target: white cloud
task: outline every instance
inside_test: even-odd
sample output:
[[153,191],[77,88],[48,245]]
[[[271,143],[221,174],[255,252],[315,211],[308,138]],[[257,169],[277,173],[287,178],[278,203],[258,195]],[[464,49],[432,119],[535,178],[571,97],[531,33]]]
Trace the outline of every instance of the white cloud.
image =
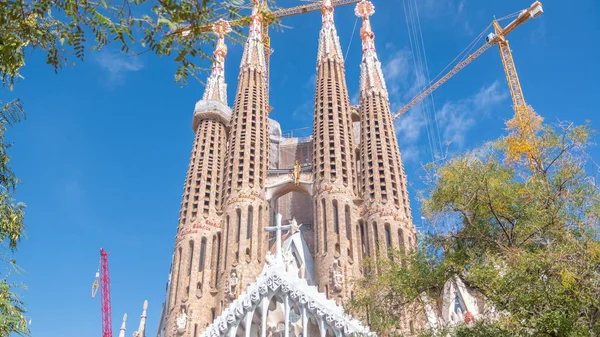
[[[404,148],[403,157],[405,161],[415,161],[427,159],[419,157],[432,150],[425,151],[424,144],[428,144],[431,136],[437,141],[438,131],[439,129],[439,139],[443,147],[450,145],[452,150],[459,150],[464,148],[469,131],[475,126],[478,120],[488,115],[492,108],[509,97],[507,90],[503,89],[500,82],[496,81],[489,85],[482,87],[478,92],[467,98],[457,101],[450,101],[445,103],[435,112],[435,116],[428,117],[421,107],[417,106],[397,120],[395,126],[400,145]],[[417,146],[417,151],[411,148]]]
[[292,112],[292,118],[297,121],[305,122],[312,121],[313,116],[314,104],[314,100],[310,100],[306,101]]
[[502,101],[508,97],[508,93],[500,88],[500,82],[496,81],[487,87],[482,87],[479,92],[472,97],[472,102],[476,110],[486,111],[488,107],[496,104]]
[[426,126],[426,122],[423,115],[419,109],[413,109],[398,119],[396,123],[396,131],[400,144],[409,144],[417,142],[420,138],[422,129]]
[[392,102],[397,101],[401,98],[400,96],[401,90],[407,87],[411,76],[412,70],[410,66],[411,55],[408,49],[405,48],[390,54],[392,55],[389,58],[383,62],[383,70],[391,100]]
[[126,73],[139,71],[139,70],[143,69],[144,65],[142,61],[136,56],[129,56],[122,53],[106,50],[104,49],[96,54],[95,60],[101,68],[107,71],[110,80],[114,82],[119,82],[123,80]]
[[466,0],[422,0],[418,1],[414,0],[406,0],[406,5],[412,1],[414,1],[413,7],[416,3],[421,20],[433,20],[438,21],[441,19],[448,19],[450,25],[461,27],[468,35],[474,35],[468,20]]

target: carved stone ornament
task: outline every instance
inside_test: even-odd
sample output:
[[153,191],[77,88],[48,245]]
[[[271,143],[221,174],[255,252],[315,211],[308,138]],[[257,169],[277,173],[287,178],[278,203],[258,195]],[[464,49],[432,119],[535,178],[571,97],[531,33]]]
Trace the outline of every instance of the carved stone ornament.
[[178,316],[177,317],[176,322],[177,334],[181,335],[182,334],[185,332],[187,321],[187,315],[184,308],[182,308],[182,309]]
[[226,292],[229,298],[229,299],[234,300],[237,296],[238,289],[239,283],[239,279],[237,275],[236,269],[232,269],[230,275],[229,280],[228,278]]
[[274,260],[275,256],[269,251],[267,251],[267,253],[265,257],[266,265],[267,266],[272,266],[274,264]]
[[333,290],[336,292],[341,292],[343,287],[344,281],[344,276],[341,270],[341,268],[337,259],[333,264],[332,273],[331,271]]
[[282,253],[283,260],[285,268],[286,271],[290,271],[290,267],[294,267],[295,259],[293,255],[290,251],[286,251]]

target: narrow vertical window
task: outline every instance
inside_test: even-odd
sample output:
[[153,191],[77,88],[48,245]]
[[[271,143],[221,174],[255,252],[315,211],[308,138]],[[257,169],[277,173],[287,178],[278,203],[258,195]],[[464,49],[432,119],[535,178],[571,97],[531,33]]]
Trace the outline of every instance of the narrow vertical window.
[[360,241],[362,253],[363,258],[367,256],[367,249],[365,237],[365,231],[364,224],[361,219],[361,221],[359,221],[360,235],[361,243]]
[[258,228],[258,254],[259,260],[263,256],[262,252],[263,242],[265,234],[262,230],[262,227],[261,229],[263,219],[262,218],[262,206],[259,206],[258,217],[258,222],[257,220]]
[[346,234],[346,238],[349,244],[347,255],[352,259],[353,259],[353,238],[351,234],[351,230],[352,228],[351,221],[350,208],[347,204],[345,207],[345,222]]
[[195,242],[191,241],[189,243],[190,248],[189,259],[188,271],[188,275],[191,275],[192,271],[192,269],[193,265],[192,265],[194,253],[194,243]]
[[333,216],[334,226],[334,230],[336,234],[339,234],[339,218],[338,209],[338,205],[336,200],[334,200],[333,203]]
[[207,239],[202,237],[200,249],[199,266],[198,271],[201,272],[204,270],[205,261],[206,249],[206,245]]
[[379,252],[379,241],[377,223],[375,222],[373,222],[373,227],[372,225],[373,231],[374,242],[376,253],[377,255]]
[[398,236],[399,246],[400,250],[404,251],[405,250],[404,239],[403,231],[400,227],[398,230]]
[[174,294],[173,298],[174,298],[173,304],[176,304],[177,302],[177,298],[179,282],[179,276],[181,269],[181,263],[182,249],[180,246],[178,250],[176,278],[175,281]]
[[251,206],[249,206],[248,211],[247,225],[247,229],[246,238],[247,240],[252,238],[252,232],[253,214],[253,207]]
[[221,235],[219,232],[217,235],[217,244],[216,263],[216,267],[214,271],[216,275],[214,279],[214,287],[216,287],[218,283],[220,273],[219,272],[220,268],[221,246]]
[[322,199],[322,209],[323,229],[323,235],[324,251],[326,254],[327,250],[327,236],[328,232],[327,227],[327,223],[326,214],[327,216],[326,209],[326,204],[325,199]]
[[386,244],[386,249],[390,249],[392,248],[391,241],[391,237],[390,224],[386,223],[385,226]]
[[320,243],[320,237],[321,227],[318,220],[319,215],[318,210],[318,202],[319,201],[315,200],[314,210],[314,215],[316,226],[316,227],[314,231],[314,235],[316,239],[316,247],[317,253],[320,252],[321,248]]
[[225,266],[228,265],[228,252],[230,231],[230,219],[229,214],[226,218],[226,231],[224,235],[225,237],[225,246],[223,247],[224,255],[224,264]]
[[239,209],[236,210],[237,218],[237,229],[236,242],[238,242],[239,244],[241,233],[241,210]]

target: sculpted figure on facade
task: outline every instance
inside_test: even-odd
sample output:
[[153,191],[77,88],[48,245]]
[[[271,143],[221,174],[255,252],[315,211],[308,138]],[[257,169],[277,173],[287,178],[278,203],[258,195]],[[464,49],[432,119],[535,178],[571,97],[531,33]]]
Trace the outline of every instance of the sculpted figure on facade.
[[341,270],[341,268],[338,260],[336,260],[333,265],[332,272],[332,278],[333,290],[337,292],[341,292],[343,287],[344,281],[344,276]]
[[228,296],[231,300],[233,300],[237,297],[237,293],[239,288],[239,279],[237,273],[235,269],[232,269],[230,276],[227,282],[227,287],[226,291]]
[[176,322],[176,326],[177,334],[181,335],[182,334],[185,332],[187,321],[187,315],[185,311],[185,308],[182,308],[180,313],[177,317]]

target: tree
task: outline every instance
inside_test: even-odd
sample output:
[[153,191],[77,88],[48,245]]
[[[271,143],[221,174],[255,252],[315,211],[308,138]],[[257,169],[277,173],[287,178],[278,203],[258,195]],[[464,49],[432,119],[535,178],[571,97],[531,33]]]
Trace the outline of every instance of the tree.
[[459,276],[469,288],[476,291],[495,308],[495,313],[480,317],[475,324],[461,325],[453,333],[458,336],[600,336],[600,244],[599,239],[600,193],[595,178],[587,173],[586,169],[597,167],[586,151],[593,133],[588,125],[578,126],[564,123],[554,127],[545,126],[535,137],[537,151],[529,158],[512,156],[506,137],[440,164],[433,164],[428,167],[429,187],[423,195],[423,213],[439,231],[428,234],[417,251],[403,258],[407,263],[382,264],[379,275],[369,276],[363,280],[354,307],[364,310],[364,304],[376,297],[378,305],[377,315],[386,319],[372,318],[381,333],[389,333],[397,323],[398,310],[416,301],[421,309],[425,301],[432,306],[438,304],[445,282]]
[[[21,116],[16,111],[0,111],[0,244],[3,248],[13,252],[17,249],[17,245],[23,234],[24,224],[23,220],[24,216],[24,204],[16,202],[13,197],[19,180],[10,167],[10,158],[7,153],[7,149],[12,145],[5,140],[5,134],[6,126],[19,121]],[[7,277],[10,272],[17,269],[15,261],[0,253],[0,257],[1,261],[8,264],[9,272],[0,279],[0,336],[7,336],[12,332],[22,334],[28,331],[26,320],[24,316],[25,310],[22,303],[14,291],[18,286],[8,281]]]
[[[16,80],[22,78],[20,71],[26,64],[27,51],[40,50],[46,53],[46,62],[57,71],[74,59],[82,61],[87,50],[98,50],[110,44],[116,45],[123,52],[135,57],[144,52],[150,51],[160,56],[175,55],[175,60],[179,65],[175,75],[177,81],[185,82],[200,69],[198,62],[211,56],[202,49],[207,43],[214,42],[215,36],[202,28],[221,18],[239,17],[239,10],[244,0],[160,0],[153,7],[144,0],[124,0],[120,6],[105,0],[78,1],[74,0],[0,0],[0,75],[3,86],[11,91]],[[2,106],[1,111],[22,111],[22,107],[17,99]],[[189,34],[179,34],[175,32],[184,27],[189,28]],[[233,33],[239,34],[239,29]]]
[[[145,0],[124,0],[120,6],[104,0],[0,0],[0,78],[4,89],[12,90],[16,82],[22,78],[21,71],[26,64],[26,59],[32,50],[38,50],[46,53],[46,63],[57,71],[74,60],[83,61],[86,51],[98,50],[110,44],[116,45],[123,52],[135,57],[144,52],[149,51],[159,56],[175,56],[173,60],[179,64],[175,74],[175,79],[185,84],[188,78],[201,69],[198,62],[211,56],[202,50],[206,44],[215,41],[215,36],[202,28],[222,18],[239,17],[238,12],[243,0],[160,0],[152,6]],[[25,205],[14,200],[15,189],[19,181],[9,164],[10,158],[7,152],[11,144],[5,140],[6,128],[26,117],[21,100],[17,99],[7,102],[0,101],[0,243],[8,247],[9,253],[16,251],[19,241],[24,234],[24,211]],[[14,291],[17,286],[7,280],[7,273],[0,276],[0,336],[7,336],[12,333],[29,334],[25,316],[25,308]],[[3,262],[7,262],[11,271],[17,268],[15,260],[2,254]],[[187,27],[190,33],[183,35],[176,32],[183,27]],[[239,27],[232,37],[240,36]]]

